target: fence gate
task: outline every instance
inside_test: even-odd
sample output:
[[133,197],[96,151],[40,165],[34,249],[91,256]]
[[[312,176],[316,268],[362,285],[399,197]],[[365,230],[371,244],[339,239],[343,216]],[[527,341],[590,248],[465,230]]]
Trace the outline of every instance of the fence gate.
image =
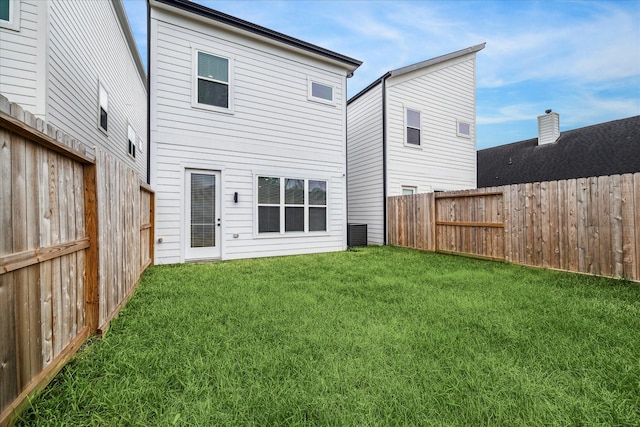
[[435,201],[435,223],[436,227],[435,236],[435,250],[438,252],[467,254],[495,259],[505,259],[504,243],[503,192],[475,192],[436,193],[434,197]]

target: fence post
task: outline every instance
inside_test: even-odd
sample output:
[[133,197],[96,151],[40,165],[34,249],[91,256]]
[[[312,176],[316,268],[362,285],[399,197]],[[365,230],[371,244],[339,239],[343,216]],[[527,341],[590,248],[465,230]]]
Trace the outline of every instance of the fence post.
[[90,245],[86,252],[85,259],[85,292],[86,324],[90,329],[91,334],[97,333],[99,312],[99,299],[98,276],[99,269],[98,244],[98,227],[97,204],[96,195],[97,191],[96,184],[96,167],[93,163],[84,165],[85,209],[85,221],[86,233],[90,240]]

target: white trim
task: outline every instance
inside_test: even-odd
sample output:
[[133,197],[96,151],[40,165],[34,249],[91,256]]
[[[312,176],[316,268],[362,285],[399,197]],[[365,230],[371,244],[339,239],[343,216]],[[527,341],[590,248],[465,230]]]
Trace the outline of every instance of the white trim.
[[[191,45],[192,55],[192,88],[191,105],[193,108],[202,109],[225,114],[234,114],[234,88],[235,90],[234,73],[235,57],[229,55],[217,53],[202,47]],[[198,75],[198,51],[208,55],[228,60],[228,82],[224,82],[213,80],[214,82],[226,84],[228,85],[228,106],[227,108],[200,103],[198,101],[198,79],[200,78]]]
[[[424,134],[423,129],[423,111],[421,108],[410,105],[403,104],[403,133],[404,137],[403,140],[404,146],[416,149],[422,149],[423,145]],[[409,126],[407,119],[407,114],[409,110],[410,110],[419,114],[420,125],[419,129],[413,126]],[[421,142],[418,144],[414,144],[408,143],[408,137],[407,130],[409,127],[413,129],[418,129],[420,133],[419,137]]]
[[[320,103],[335,106],[336,104],[336,89],[334,85],[329,84],[321,82],[317,79],[312,78],[307,75],[307,100]],[[319,97],[313,96],[312,91],[312,87],[314,83],[326,87],[331,88],[332,97],[331,100],[324,99]]]
[[[472,125],[471,121],[456,119],[456,135],[459,137],[470,139],[471,137],[472,129]],[[465,134],[461,132],[460,131],[460,125],[463,124],[468,126],[469,133]]]
[[3,28],[15,31],[20,31],[20,18],[21,4],[21,0],[9,0],[9,21],[0,19],[0,28]]

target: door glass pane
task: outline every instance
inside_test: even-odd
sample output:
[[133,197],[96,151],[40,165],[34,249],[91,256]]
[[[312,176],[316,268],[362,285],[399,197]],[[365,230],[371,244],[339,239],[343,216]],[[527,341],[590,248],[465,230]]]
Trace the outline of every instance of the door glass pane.
[[322,207],[309,207],[309,231],[326,231],[326,208]]
[[280,204],[280,178],[264,177],[258,177],[258,203],[263,204]]
[[280,232],[280,207],[264,206],[258,206],[258,228],[260,233],[271,232]]
[[304,180],[298,179],[285,179],[285,204],[304,204]]
[[285,207],[285,232],[296,231],[304,231],[304,207]]
[[309,205],[326,205],[326,181],[317,181],[309,180]]
[[215,247],[215,175],[191,173],[191,247]]

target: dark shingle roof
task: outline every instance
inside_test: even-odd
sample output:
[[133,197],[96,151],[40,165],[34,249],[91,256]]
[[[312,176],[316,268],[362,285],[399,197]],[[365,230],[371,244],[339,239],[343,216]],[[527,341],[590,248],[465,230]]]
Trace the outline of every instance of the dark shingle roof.
[[629,118],[608,122],[563,132],[555,143],[538,146],[536,138],[482,150],[477,152],[477,188],[503,185],[608,175],[640,172],[640,115]]

